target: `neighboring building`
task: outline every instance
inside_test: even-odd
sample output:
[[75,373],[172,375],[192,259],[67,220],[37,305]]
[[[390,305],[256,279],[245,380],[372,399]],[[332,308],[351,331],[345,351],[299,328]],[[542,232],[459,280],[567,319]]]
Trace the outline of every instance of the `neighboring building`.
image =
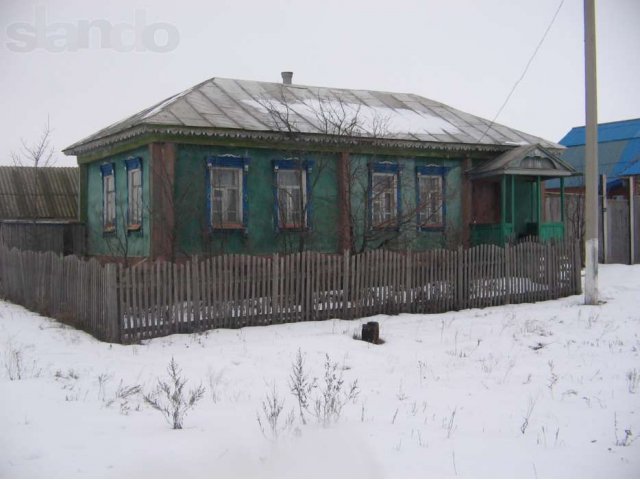
[[79,168],[0,166],[0,242],[11,247],[18,247],[25,250],[54,251],[60,253],[81,253],[84,245],[84,234],[78,220]]
[[75,143],[64,152],[76,156],[80,167],[80,217],[87,225],[89,255],[163,258],[220,253],[266,254],[307,249],[328,252],[374,248],[421,249],[460,243],[490,241],[501,244],[508,238],[530,234],[552,237],[562,235],[562,224],[546,228],[540,213],[540,180],[571,175],[574,171],[556,157],[562,146],[412,94],[302,86],[290,83],[290,76],[283,74],[284,84],[212,78]]
[[[627,120],[598,124],[598,166],[600,175],[606,175],[607,183],[607,197],[622,196],[628,198],[628,177],[634,177],[636,183],[635,194],[639,193],[637,188],[640,177],[640,118]],[[579,172],[584,173],[585,153],[585,126],[573,127],[559,143],[567,148],[562,155],[562,159]],[[584,191],[584,177],[578,176],[569,180],[564,184],[567,192],[576,193]],[[552,192],[557,192],[559,188],[558,180],[547,182],[547,189]]]

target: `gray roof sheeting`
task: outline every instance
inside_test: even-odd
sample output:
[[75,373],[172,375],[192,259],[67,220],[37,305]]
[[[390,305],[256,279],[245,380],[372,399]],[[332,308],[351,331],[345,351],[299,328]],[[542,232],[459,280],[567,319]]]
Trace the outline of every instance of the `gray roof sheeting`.
[[0,166],[0,219],[9,219],[13,220],[24,219],[77,220],[78,213],[79,169],[68,167],[30,167]]
[[[354,138],[378,138],[390,140],[479,145],[513,146],[527,144],[539,144],[554,149],[562,149],[560,145],[490,121],[461,111],[441,103],[413,94],[317,87],[219,78],[212,78],[125,119],[107,127],[65,149],[65,153],[74,154],[82,152],[89,145],[141,126],[172,127],[187,127],[210,130],[237,130],[255,132],[284,132],[290,127],[294,133],[348,136]],[[337,124],[346,119],[357,119],[358,127],[345,133]],[[288,122],[280,121],[286,115]]]

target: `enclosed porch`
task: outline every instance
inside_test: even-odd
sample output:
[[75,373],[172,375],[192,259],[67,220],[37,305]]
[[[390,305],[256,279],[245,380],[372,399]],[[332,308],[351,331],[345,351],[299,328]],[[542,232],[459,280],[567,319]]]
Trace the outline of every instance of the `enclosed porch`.
[[[472,245],[489,243],[499,245],[525,237],[532,236],[538,237],[542,241],[564,238],[565,231],[564,206],[564,178],[576,174],[575,170],[552,153],[537,145],[527,145],[510,150],[490,162],[476,167],[469,172],[472,188],[471,241]],[[561,218],[559,222],[548,221],[543,216],[543,189],[544,181],[552,178],[560,178]]]

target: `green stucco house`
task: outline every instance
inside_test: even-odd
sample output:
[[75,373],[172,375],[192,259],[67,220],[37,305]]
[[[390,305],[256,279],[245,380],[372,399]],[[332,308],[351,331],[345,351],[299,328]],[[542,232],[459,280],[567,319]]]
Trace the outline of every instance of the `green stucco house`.
[[64,149],[65,154],[76,156],[80,169],[80,217],[87,229],[87,254],[105,257],[140,257],[174,259],[185,256],[230,253],[268,254],[312,250],[324,252],[359,251],[372,248],[419,249],[487,242],[500,244],[524,234],[552,238],[563,236],[563,223],[547,224],[541,216],[540,195],[542,180],[571,176],[575,171],[557,157],[562,146],[412,94],[302,86],[291,82],[291,73],[283,72],[283,83],[274,83],[212,78],[108,127]]

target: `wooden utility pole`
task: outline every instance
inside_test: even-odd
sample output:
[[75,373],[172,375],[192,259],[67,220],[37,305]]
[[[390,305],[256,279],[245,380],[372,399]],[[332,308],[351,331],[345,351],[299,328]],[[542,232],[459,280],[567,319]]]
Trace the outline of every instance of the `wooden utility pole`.
[[630,244],[629,253],[629,264],[633,266],[635,259],[635,215],[634,211],[635,181],[635,176],[628,176],[629,196],[629,246]]
[[594,305],[598,303],[598,199],[597,116],[597,91],[596,56],[595,0],[584,0],[584,30],[585,52],[585,78],[586,122],[585,167],[585,304]]
[[607,264],[609,259],[608,254],[608,247],[609,242],[608,238],[609,234],[608,223],[608,216],[607,185],[607,176],[603,173],[600,178],[601,188],[601,199],[602,221],[602,229],[603,233],[602,237],[603,263]]

